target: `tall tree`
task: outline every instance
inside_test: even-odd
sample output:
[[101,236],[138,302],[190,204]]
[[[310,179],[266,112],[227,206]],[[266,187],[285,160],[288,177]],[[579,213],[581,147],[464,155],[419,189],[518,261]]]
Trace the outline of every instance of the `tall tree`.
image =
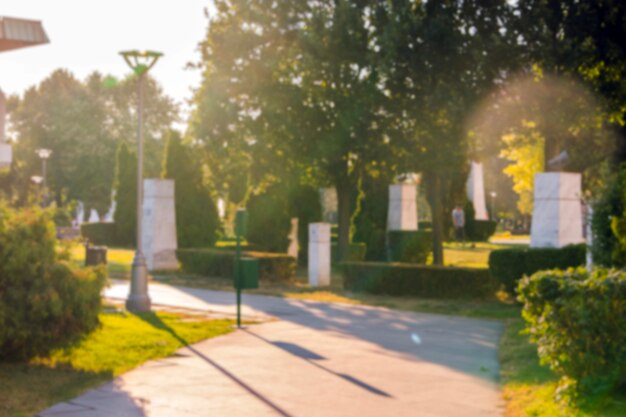
[[374,158],[384,158],[388,151],[383,134],[385,118],[383,104],[385,97],[379,87],[379,76],[373,62],[370,16],[373,1],[287,1],[279,3],[267,0],[243,1],[216,1],[218,13],[211,23],[202,51],[203,84],[196,97],[197,110],[193,120],[195,136],[209,144],[213,159],[225,154],[233,163],[226,168],[249,174],[254,182],[267,175],[279,178],[286,168],[302,166],[324,182],[334,185],[338,192],[339,214],[339,245],[342,256],[348,253],[351,217],[356,204],[354,191],[368,162]]
[[405,170],[422,172],[433,221],[433,260],[435,264],[443,264],[444,215],[448,207],[444,206],[445,197],[463,181],[463,174],[466,170],[468,153],[466,121],[471,111],[504,75],[513,58],[511,33],[505,28],[512,16],[512,10],[506,1],[484,2],[476,0],[455,0],[419,2],[400,0],[392,2],[380,2],[374,13],[379,53],[384,76],[385,88],[389,95],[395,120],[392,136],[401,150]]
[[193,154],[194,149],[183,142],[178,132],[171,130],[166,137],[166,150],[163,162],[163,178],[173,179],[175,183],[175,198],[176,220],[178,245],[183,248],[212,246],[217,239],[220,223],[215,202],[208,187],[203,183],[202,168]]
[[[62,205],[69,199],[83,200],[87,209],[95,208],[101,216],[108,211],[114,174],[114,162],[117,145],[121,140],[136,141],[136,95],[135,80],[131,78],[119,82],[110,77],[105,77],[98,73],[92,73],[83,81],[77,80],[68,70],[57,70],[38,85],[28,89],[22,97],[11,97],[9,106],[10,118],[16,141],[14,169],[23,171],[12,176],[27,182],[31,175],[40,174],[41,164],[34,150],[40,147],[51,149],[53,153],[48,163],[48,183],[58,205]],[[160,138],[164,132],[177,117],[177,108],[154,81],[149,80],[146,95],[146,172],[152,176],[159,176],[163,148]],[[18,188],[26,189],[25,184]]]

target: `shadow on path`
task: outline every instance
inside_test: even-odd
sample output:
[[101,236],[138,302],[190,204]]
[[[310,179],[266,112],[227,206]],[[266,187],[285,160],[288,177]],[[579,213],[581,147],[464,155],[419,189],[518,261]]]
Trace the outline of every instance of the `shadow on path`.
[[136,316],[158,329],[166,331],[174,337],[190,351],[199,358],[205,361],[252,395],[275,411],[280,415],[284,417],[292,417],[291,415],[232,373],[215,361],[196,349],[183,338],[178,335],[175,330],[162,321],[155,313],[141,313],[140,314],[136,314]]
[[245,332],[265,342],[304,360],[310,364],[330,374],[341,378],[371,393],[385,397],[392,398],[389,394],[350,375],[336,372],[316,362],[327,359],[299,345],[293,343],[281,341],[271,341],[255,333],[245,329]]
[[[336,333],[375,344],[388,351],[382,353],[414,358],[441,365],[494,383],[498,377],[497,345],[504,325],[499,321],[390,310],[378,307],[318,302],[267,296],[243,294],[243,305],[271,316],[316,330]],[[222,308],[232,306],[234,312],[234,293],[181,287],[175,289],[207,304],[207,310],[212,305]]]

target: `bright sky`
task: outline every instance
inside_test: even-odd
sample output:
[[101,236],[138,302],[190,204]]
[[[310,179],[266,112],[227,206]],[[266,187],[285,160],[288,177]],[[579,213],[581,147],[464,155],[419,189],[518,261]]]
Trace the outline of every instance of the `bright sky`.
[[150,72],[160,82],[165,92],[180,103],[191,97],[191,88],[199,86],[200,76],[198,71],[184,69],[187,62],[198,60],[197,44],[205,37],[207,25],[204,9],[212,0],[9,0],[0,2],[0,16],[41,20],[50,40],[49,44],[0,53],[0,86],[7,95],[23,93],[25,89],[40,82],[57,68],[66,68],[82,79],[94,70],[119,77],[131,72],[118,51],[132,49],[161,51],[165,54]]

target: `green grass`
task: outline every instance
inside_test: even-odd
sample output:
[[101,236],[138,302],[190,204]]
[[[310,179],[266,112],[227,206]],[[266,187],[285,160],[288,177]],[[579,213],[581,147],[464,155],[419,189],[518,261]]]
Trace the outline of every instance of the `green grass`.
[[[109,276],[116,278],[130,278],[131,266],[134,255],[134,250],[125,248],[107,248],[107,269],[109,273]],[[74,244],[68,248],[71,260],[78,266],[83,266],[85,261],[85,249],[83,245],[79,244]]]
[[87,336],[76,346],[56,351],[47,357],[37,359],[25,364],[0,363],[0,391],[3,399],[0,403],[0,417],[29,416],[58,402],[73,398],[81,393],[131,369],[148,360],[169,356],[182,346],[230,332],[233,322],[229,320],[209,320],[203,317],[160,312],[136,315],[122,312],[108,311],[100,315],[101,327]]
[[485,242],[474,242],[462,243],[448,242],[444,244],[444,262],[446,266],[484,268],[488,268],[488,261],[489,255],[492,250],[510,248],[511,244],[497,244]]
[[600,402],[587,404],[582,408],[577,408],[555,400],[555,390],[557,385],[558,377],[546,367],[539,364],[536,345],[531,344],[526,335],[520,333],[524,327],[522,318],[507,320],[505,331],[500,341],[499,358],[501,366],[501,377],[503,397],[506,401],[506,417],[609,417],[626,417],[626,398],[610,398]]

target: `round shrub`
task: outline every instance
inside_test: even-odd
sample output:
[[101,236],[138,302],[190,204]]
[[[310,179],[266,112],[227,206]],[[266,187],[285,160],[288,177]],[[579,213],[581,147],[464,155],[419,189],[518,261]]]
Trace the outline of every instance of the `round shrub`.
[[626,271],[598,269],[589,274],[583,267],[577,269],[541,271],[529,277],[524,277],[518,286],[519,298],[524,304],[523,313],[532,341],[536,343],[541,360],[562,376],[559,389],[574,399],[617,392],[626,387]]
[[39,211],[15,212],[6,208],[0,208],[0,360],[14,359],[23,360],[49,353],[52,349],[66,345],[76,340],[83,334],[92,330],[97,326],[101,302],[100,294],[106,279],[104,269],[88,269],[76,271],[60,259],[57,253],[54,226],[50,219]]

